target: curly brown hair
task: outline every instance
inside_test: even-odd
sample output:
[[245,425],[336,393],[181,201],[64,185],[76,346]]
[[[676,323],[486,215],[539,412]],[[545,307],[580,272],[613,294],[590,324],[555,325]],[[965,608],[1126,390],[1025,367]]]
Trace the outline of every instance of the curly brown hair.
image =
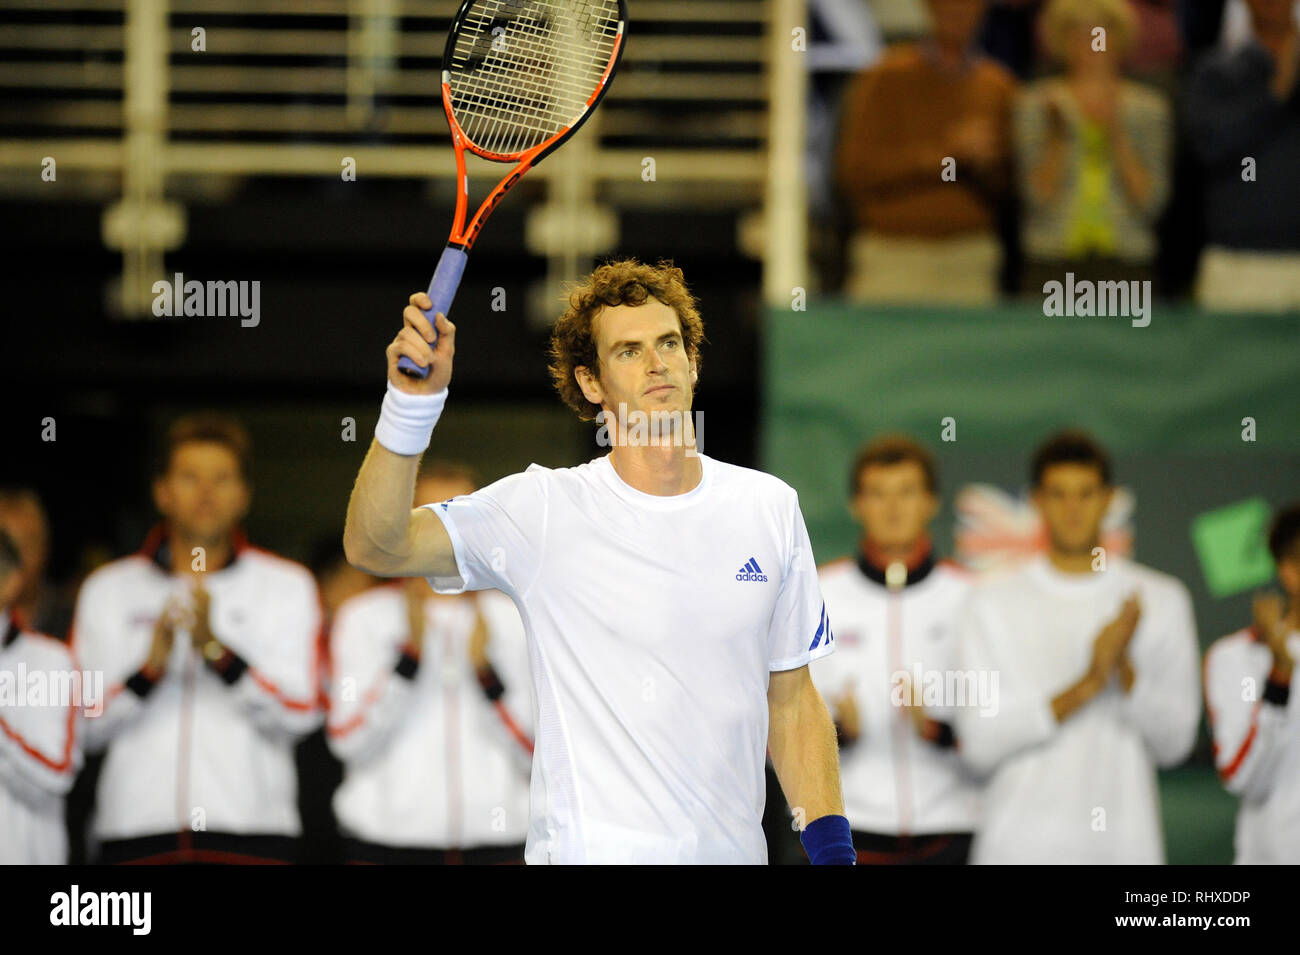
[[650,297],[672,308],[678,317],[687,356],[694,361],[698,373],[701,362],[700,348],[705,341],[703,321],[697,309],[697,301],[686,286],[682,270],[663,258],[653,266],[632,258],[606,262],[569,290],[569,306],[553,327],[549,348],[549,372],[562,400],[584,420],[594,420],[602,408],[585,397],[575,378],[575,369],[584,366],[599,380],[599,363],[593,326],[596,315],[606,306],[628,305],[640,306]]

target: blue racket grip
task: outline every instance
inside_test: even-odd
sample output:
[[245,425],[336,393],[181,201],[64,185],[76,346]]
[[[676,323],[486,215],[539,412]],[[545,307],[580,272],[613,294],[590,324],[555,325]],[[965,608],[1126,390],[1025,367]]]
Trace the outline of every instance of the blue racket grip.
[[[443,251],[427,292],[432,304],[432,309],[421,311],[435,327],[434,340],[431,346],[436,345],[437,337],[435,317],[438,313],[447,314],[454,299],[467,262],[467,251],[453,246],[447,246]],[[403,355],[398,361],[398,369],[407,376],[422,379],[427,378],[431,368],[422,366]]]

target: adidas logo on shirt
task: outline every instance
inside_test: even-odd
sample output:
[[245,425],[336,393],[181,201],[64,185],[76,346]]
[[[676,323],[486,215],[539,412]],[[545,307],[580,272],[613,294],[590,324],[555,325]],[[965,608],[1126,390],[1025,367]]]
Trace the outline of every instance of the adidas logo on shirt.
[[736,575],[735,580],[742,581],[767,582],[768,578],[761,570],[755,559],[751,557]]

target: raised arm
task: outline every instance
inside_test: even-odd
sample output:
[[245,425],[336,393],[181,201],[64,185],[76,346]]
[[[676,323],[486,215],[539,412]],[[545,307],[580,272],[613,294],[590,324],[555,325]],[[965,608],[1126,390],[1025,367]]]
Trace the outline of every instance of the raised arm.
[[[388,387],[375,437],[361,467],[349,501],[343,541],[346,558],[356,568],[381,577],[454,575],[456,569],[452,543],[442,523],[429,510],[412,508],[418,465],[444,404],[451,375],[455,342],[455,326],[441,313],[437,315],[436,346],[433,328],[419,309],[433,307],[425,293],[415,293],[403,313],[404,326],[386,350]],[[397,361],[405,355],[423,366],[432,366],[429,376],[422,380],[407,377],[397,370]]]

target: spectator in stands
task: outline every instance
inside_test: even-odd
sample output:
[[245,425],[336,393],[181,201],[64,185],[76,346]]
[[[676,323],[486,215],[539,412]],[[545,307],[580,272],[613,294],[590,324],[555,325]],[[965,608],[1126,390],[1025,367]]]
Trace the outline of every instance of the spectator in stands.
[[1171,171],[1171,112],[1162,94],[1123,78],[1124,56],[1133,44],[1136,20],[1126,0],[1051,0],[1043,15],[1043,36],[1053,57],[1065,66],[1065,74],[1030,83],[1016,103],[1014,128],[1022,211],[1021,236],[1026,259],[1021,288],[1028,294],[1040,294],[1044,283],[1073,272],[1077,280],[1150,280],[1157,249],[1154,225],[1169,195]]
[[1282,310],[1300,308],[1300,179],[1295,175],[1300,163],[1300,38],[1290,0],[1248,0],[1254,38],[1235,48],[1210,51],[1197,63],[1188,81],[1183,105],[1190,144],[1202,169],[1206,244],[1200,260],[1196,296],[1199,303],[1213,309]]
[[102,862],[207,862],[292,861],[297,855],[300,827],[293,745],[322,722],[317,650],[321,613],[315,582],[306,568],[248,544],[240,526],[250,506],[250,441],[242,426],[222,417],[197,416],[178,420],[169,431],[163,466],[153,488],[155,504],[165,520],[154,528],[141,551],[98,568],[82,585],[75,616],[73,646],[87,670],[104,672],[106,702],[101,716],[85,719],[88,750],[107,749],[98,782],[94,830]]
[[[1130,74],[1171,93],[1183,55],[1184,39],[1179,20],[1192,19],[1197,26],[1201,15],[1200,0],[1196,6],[1197,17],[1180,17],[1179,0],[1126,0],[1136,19],[1135,38],[1124,61]],[[1041,28],[1042,14],[1047,4],[1044,0],[992,0],[980,42],[985,50],[1023,79],[1035,78],[1044,74],[1050,65]]]
[[935,31],[928,40],[891,47],[877,65],[856,76],[846,95],[836,160],[837,182],[853,211],[857,226],[849,253],[847,296],[861,302],[941,302],[979,304],[994,301],[1002,255],[995,228],[999,203],[1009,186],[1010,150],[1009,118],[1017,81],[1004,67],[979,54],[972,45],[985,13],[985,0],[928,0]]

